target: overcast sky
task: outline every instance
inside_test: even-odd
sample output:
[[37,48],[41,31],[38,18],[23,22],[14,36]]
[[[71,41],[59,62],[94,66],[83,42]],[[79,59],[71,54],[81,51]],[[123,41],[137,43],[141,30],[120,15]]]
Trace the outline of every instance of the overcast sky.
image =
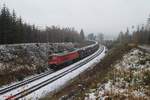
[[150,13],[150,0],[0,0],[0,2],[1,6],[4,2],[9,9],[15,9],[17,15],[22,17],[26,22],[40,26],[45,26],[58,25],[61,27],[75,27],[75,29],[79,30],[82,28],[84,29],[85,33],[96,33],[103,32],[103,33],[111,35],[111,34],[115,35],[119,33],[121,31],[119,30],[124,30],[128,27],[130,27],[133,25],[144,24]]

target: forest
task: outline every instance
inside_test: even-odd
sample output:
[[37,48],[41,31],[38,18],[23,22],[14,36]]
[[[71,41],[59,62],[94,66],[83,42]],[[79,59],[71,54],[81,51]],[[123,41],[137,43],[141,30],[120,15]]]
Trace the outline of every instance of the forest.
[[[82,28],[80,32],[77,31],[73,28],[68,27],[64,28],[61,28],[57,26],[47,26],[43,29],[37,28],[39,27],[35,25],[31,25],[25,22],[24,22],[22,18],[17,16],[15,10],[14,10],[11,12],[8,7],[7,8],[4,4],[3,7],[0,8],[0,44],[7,44],[26,43],[46,43],[51,42],[49,43],[64,42],[81,42],[85,40],[84,32]],[[127,32],[120,32],[118,37],[117,41],[121,43],[128,43],[130,42],[138,44],[150,44],[150,28],[148,29],[144,26],[138,26],[135,30],[135,31],[131,33],[127,27]],[[89,39],[96,40],[91,37],[94,37],[93,34],[90,34],[88,35]],[[150,18],[147,20],[150,21]]]
[[23,21],[22,18],[17,16],[15,10],[14,10],[11,12],[4,4],[2,8],[0,8],[0,44],[7,44],[24,43],[43,43],[52,42],[50,43],[57,42],[80,42],[84,40],[84,33],[82,29],[81,28],[81,32],[79,33],[73,28],[68,28],[70,27],[65,28],[61,28],[56,26],[52,26],[50,27],[46,26],[45,29],[39,29],[38,26],[32,25],[29,24]]
[[[143,25],[141,27],[138,25],[136,29],[134,30],[136,31],[130,32],[128,28],[127,28],[126,32],[121,32],[123,31],[120,32],[117,40],[121,43],[129,43],[144,44],[150,44],[150,27],[147,27]],[[149,19],[148,21],[150,21]],[[132,27],[134,27],[133,25]]]

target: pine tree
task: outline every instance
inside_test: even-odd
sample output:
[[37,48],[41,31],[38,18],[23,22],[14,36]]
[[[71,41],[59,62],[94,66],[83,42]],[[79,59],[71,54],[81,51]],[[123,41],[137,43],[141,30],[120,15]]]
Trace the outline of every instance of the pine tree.
[[84,38],[84,33],[82,29],[81,31],[81,35],[73,28],[62,28],[54,26],[47,28],[45,29],[47,30],[42,30],[38,29],[35,25],[31,25],[23,22],[21,17],[18,18],[16,15],[15,11],[14,9],[12,13],[11,14],[8,8],[4,5],[0,11],[0,44],[4,44],[21,43],[25,43],[42,42],[78,42],[82,40],[83,42]]
[[125,36],[124,36],[126,44],[128,41],[129,43],[129,30],[128,27],[125,33]]
[[12,21],[10,16],[10,12],[9,12],[8,8],[6,8],[5,4],[1,10],[0,24],[1,36],[1,42],[2,44],[7,43],[11,43],[11,27]]
[[81,29],[80,34],[81,40],[84,41],[85,39],[84,33],[83,29]]
[[122,43],[124,42],[124,35],[122,31],[119,33],[118,40],[121,44]]

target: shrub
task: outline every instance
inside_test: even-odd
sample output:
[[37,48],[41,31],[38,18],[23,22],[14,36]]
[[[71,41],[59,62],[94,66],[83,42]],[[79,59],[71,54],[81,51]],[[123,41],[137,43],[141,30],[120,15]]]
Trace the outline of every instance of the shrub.
[[150,71],[146,71],[145,70],[144,75],[143,81],[145,85],[150,85],[149,82],[150,84]]

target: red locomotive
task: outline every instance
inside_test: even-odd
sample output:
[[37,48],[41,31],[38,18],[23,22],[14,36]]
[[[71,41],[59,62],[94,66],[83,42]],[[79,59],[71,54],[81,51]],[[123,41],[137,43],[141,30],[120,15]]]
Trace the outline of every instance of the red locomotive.
[[49,57],[49,61],[48,64],[49,64],[51,68],[56,69],[55,67],[59,67],[57,66],[62,65],[70,61],[72,61],[80,57],[79,56],[79,55],[77,51],[75,51],[71,52],[62,54],[54,54]]
[[67,52],[62,54],[62,53],[57,54],[53,54],[49,56],[49,60],[48,63],[50,68],[55,69],[60,69],[58,68],[63,67],[67,65],[68,65],[68,64],[80,59],[82,59],[90,55],[96,51],[97,49],[98,51],[99,46],[96,42],[94,45],[92,45],[76,50],[71,52]]

